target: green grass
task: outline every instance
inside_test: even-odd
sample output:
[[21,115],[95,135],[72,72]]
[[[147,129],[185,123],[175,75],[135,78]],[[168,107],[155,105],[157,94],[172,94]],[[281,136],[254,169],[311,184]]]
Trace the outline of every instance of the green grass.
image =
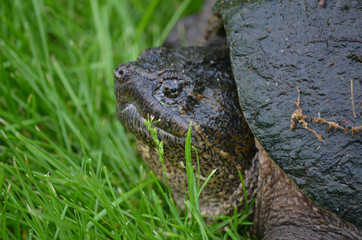
[[[126,132],[118,121],[115,112],[115,102],[113,90],[113,70],[118,64],[133,60],[145,48],[160,45],[177,19],[183,14],[192,12],[199,8],[201,2],[188,0],[182,1],[141,0],[73,1],[10,0],[0,2],[0,218],[0,239],[234,239],[238,239],[237,225],[248,224],[244,215],[236,214],[210,226],[205,224],[197,208],[197,194],[201,187],[193,187],[192,194],[186,201],[188,208],[186,213],[175,206],[167,190],[149,171],[137,154],[134,144],[134,137]],[[220,232],[218,228],[230,222],[225,232]]]

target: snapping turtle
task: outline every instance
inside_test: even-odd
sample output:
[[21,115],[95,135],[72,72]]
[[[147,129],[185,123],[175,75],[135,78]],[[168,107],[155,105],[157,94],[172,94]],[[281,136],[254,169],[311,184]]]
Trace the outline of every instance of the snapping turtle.
[[115,70],[115,92],[119,119],[124,126],[136,135],[140,152],[152,170],[159,176],[164,175],[153,145],[153,140],[144,124],[144,119],[151,115],[161,120],[155,124],[159,138],[164,142],[164,157],[167,177],[177,203],[182,206],[187,184],[184,156],[185,135],[192,122],[192,142],[199,154],[202,179],[206,178],[212,170],[217,169],[200,196],[200,208],[203,215],[231,214],[235,205],[239,209],[245,205],[243,191],[237,171],[242,173],[245,182],[248,199],[256,198],[253,216],[254,225],[250,231],[257,236],[266,239],[358,239],[362,231],[356,227],[362,225],[361,198],[362,180],[361,157],[361,108],[354,106],[361,103],[361,10],[359,1],[330,1],[327,5],[322,1],[306,1],[295,3],[288,1],[219,1],[214,10],[222,18],[225,28],[227,43],[218,36],[207,44],[197,47],[182,47],[174,49],[158,48],[145,50],[136,61],[118,66]]

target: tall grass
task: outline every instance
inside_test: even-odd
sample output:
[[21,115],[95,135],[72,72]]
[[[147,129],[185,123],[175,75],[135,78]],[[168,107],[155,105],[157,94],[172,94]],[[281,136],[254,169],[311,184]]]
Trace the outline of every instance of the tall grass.
[[127,133],[119,123],[115,114],[115,101],[113,91],[113,70],[118,64],[135,59],[143,49],[161,44],[175,22],[185,11],[191,12],[199,8],[200,1],[121,0],[87,1],[70,0],[66,1],[14,0],[0,2],[0,218],[0,239],[193,239],[203,238],[224,239],[237,235],[236,230],[220,232],[218,224],[213,228],[202,225],[209,230],[204,235],[197,225],[202,222],[201,217],[185,224],[187,217],[178,207],[171,209],[156,178],[151,175],[135,150],[133,136]]

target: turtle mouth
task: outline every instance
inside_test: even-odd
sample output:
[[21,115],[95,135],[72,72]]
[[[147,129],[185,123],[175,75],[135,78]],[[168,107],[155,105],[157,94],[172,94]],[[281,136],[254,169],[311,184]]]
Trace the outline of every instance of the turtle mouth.
[[[137,138],[147,143],[153,143],[153,138],[150,132],[145,123],[147,121],[154,118],[153,114],[147,113],[142,114],[135,104],[127,102],[121,102],[118,112],[119,118],[123,126],[129,131],[136,135]],[[165,119],[155,119],[152,125],[152,129],[156,129],[158,139],[168,145],[173,146],[173,145],[177,146],[185,144],[188,127],[187,125],[182,124],[172,130],[164,126],[168,125]]]

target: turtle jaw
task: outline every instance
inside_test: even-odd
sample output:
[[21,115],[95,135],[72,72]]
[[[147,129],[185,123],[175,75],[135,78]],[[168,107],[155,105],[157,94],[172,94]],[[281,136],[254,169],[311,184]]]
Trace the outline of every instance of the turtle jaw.
[[[148,119],[152,119],[154,116],[146,114],[147,117],[141,114],[137,107],[134,104],[125,102],[120,104],[120,107],[118,111],[118,116],[120,121],[125,128],[129,131],[136,135],[137,139],[142,139],[142,141],[149,145],[153,145],[153,139],[145,123]],[[187,134],[187,129],[182,133],[169,132],[159,127],[154,124],[153,127],[157,132],[157,137],[167,145],[185,145],[185,137],[182,136]]]

